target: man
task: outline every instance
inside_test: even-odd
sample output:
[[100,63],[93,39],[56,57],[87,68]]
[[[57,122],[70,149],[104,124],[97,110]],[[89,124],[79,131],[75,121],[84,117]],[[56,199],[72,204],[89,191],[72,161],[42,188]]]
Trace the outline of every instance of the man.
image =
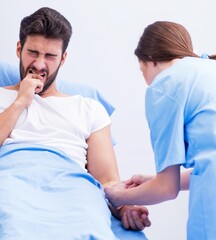
[[[20,33],[20,39],[17,45],[17,55],[20,60],[20,74],[21,80],[17,85],[0,88],[0,144],[2,145],[0,153],[0,169],[7,169],[5,178],[5,170],[0,176],[0,180],[4,186],[0,191],[1,197],[0,203],[2,207],[0,215],[5,213],[5,217],[1,227],[5,236],[16,232],[16,239],[78,239],[77,235],[82,228],[82,239],[93,235],[95,239],[115,239],[107,222],[109,215],[106,209],[107,205],[101,187],[121,181],[120,180],[110,134],[110,120],[104,108],[95,100],[78,96],[69,96],[57,90],[55,81],[59,68],[64,64],[67,54],[66,50],[72,33],[72,28],[67,19],[58,12],[49,8],[42,8],[21,20]],[[121,220],[124,227],[136,230],[141,230],[150,225],[147,208],[132,206],[123,206],[117,209],[110,206],[112,213]],[[12,204],[8,205],[11,200],[11,184],[17,190],[12,193]],[[74,214],[75,209],[80,209],[79,214]],[[33,231],[30,227],[34,225],[37,230]],[[92,213],[97,221],[92,221]],[[81,216],[83,222],[76,220]],[[99,233],[93,233],[99,228]],[[73,208],[74,204],[80,204]],[[17,210],[11,212],[11,208]]]

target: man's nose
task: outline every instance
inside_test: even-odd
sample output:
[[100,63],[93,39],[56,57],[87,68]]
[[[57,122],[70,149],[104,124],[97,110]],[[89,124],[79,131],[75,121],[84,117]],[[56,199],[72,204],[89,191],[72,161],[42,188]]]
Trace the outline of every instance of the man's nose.
[[45,56],[41,54],[35,59],[33,66],[34,65],[35,68],[40,71],[41,70],[47,67],[46,66]]

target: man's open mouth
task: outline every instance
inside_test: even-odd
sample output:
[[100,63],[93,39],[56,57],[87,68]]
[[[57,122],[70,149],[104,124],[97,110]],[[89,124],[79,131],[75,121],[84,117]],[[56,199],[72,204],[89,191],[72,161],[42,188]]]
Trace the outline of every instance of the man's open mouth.
[[46,73],[44,70],[43,72],[37,71],[35,70],[30,68],[28,71],[28,73],[35,74],[36,74],[42,77],[43,78],[45,78],[47,74]]

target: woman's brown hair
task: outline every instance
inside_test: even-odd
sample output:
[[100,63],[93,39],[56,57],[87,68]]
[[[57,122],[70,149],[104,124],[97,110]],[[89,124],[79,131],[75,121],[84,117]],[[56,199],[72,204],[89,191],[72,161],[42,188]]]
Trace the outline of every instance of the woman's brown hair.
[[[138,59],[144,61],[167,61],[172,60],[178,58],[182,58],[190,56],[191,57],[200,57],[193,52],[193,47],[191,38],[189,33],[186,28],[181,25],[177,23],[166,21],[157,21],[152,24],[146,27],[140,39],[137,47],[134,52]],[[216,55],[211,55],[207,58],[216,59]]]

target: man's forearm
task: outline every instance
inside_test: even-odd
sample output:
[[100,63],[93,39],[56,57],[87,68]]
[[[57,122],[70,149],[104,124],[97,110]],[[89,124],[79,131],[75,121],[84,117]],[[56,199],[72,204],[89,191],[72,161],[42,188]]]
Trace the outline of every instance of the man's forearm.
[[0,114],[0,145],[2,145],[5,140],[9,135],[13,129],[20,115],[24,109],[23,105],[21,104],[17,101],[15,101],[7,108],[1,113]]

